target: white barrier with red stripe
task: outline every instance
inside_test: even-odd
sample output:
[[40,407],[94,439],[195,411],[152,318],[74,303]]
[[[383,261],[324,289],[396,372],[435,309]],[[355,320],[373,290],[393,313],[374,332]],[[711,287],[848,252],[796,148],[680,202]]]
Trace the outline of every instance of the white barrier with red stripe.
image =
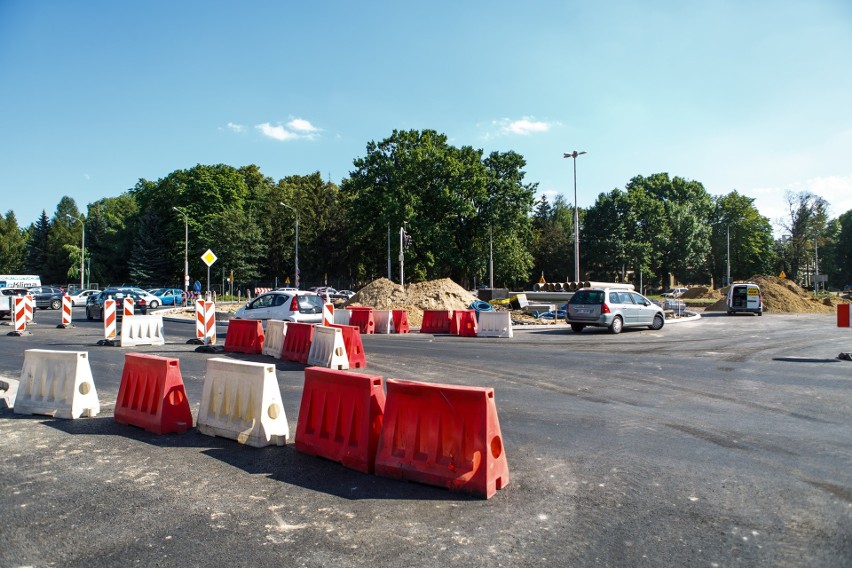
[[197,299],[195,303],[196,325],[196,339],[203,340],[205,336],[205,330],[204,307],[205,301],[202,299]]
[[30,310],[27,295],[23,297],[14,297],[13,302],[13,309],[14,331],[20,333],[26,331],[27,322],[30,321],[27,312]]
[[215,308],[215,303],[211,301],[204,301],[204,341],[205,345],[216,345],[216,331]]
[[129,296],[124,298],[122,303],[123,307],[123,317],[132,317],[134,314],[134,298]]
[[58,327],[62,328],[66,328],[71,327],[72,317],[72,300],[69,294],[64,294],[62,298],[62,307],[61,322]]
[[28,293],[25,297],[26,301],[26,315],[25,315],[27,323],[29,323],[33,321],[35,307],[35,303],[34,296]]
[[103,322],[104,320],[104,338],[109,340],[116,339],[116,301],[110,297],[104,303]]
[[334,318],[334,306],[331,302],[327,302],[323,304],[322,317],[322,326],[330,326],[335,323]]

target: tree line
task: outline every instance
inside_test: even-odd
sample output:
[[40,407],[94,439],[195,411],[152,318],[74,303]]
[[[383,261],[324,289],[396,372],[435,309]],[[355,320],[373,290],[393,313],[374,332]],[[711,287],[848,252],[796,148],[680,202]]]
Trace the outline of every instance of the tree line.
[[[212,283],[219,287],[223,274],[242,286],[282,286],[295,279],[297,227],[301,287],[326,283],[340,287],[357,287],[383,275],[399,281],[399,229],[404,226],[412,245],[403,252],[406,282],[447,277],[467,287],[489,281],[492,258],[495,285],[515,289],[527,287],[542,277],[551,282],[573,280],[574,259],[574,207],[561,196],[535,199],[539,184],[525,182],[525,159],[514,151],[485,153],[479,149],[449,145],[446,135],[430,130],[394,131],[386,140],[367,143],[365,155],[354,160],[352,172],[338,185],[316,173],[273,180],[256,166],[198,165],[154,181],[142,179],[123,194],[89,203],[81,213],[72,197],[62,196],[51,218],[44,212],[30,227],[20,228],[13,211],[0,218],[0,273],[38,273],[44,282],[61,284],[80,280],[82,232],[85,228],[85,278],[88,283],[183,287],[184,247],[188,250],[190,279],[205,282],[207,270],[200,257],[209,248],[219,257],[212,269]],[[785,196],[790,215],[782,221],[784,236],[774,239],[771,222],[755,208],[753,199],[735,192],[712,197],[699,182],[662,173],[630,179],[623,188],[601,193],[592,206],[579,210],[581,277],[586,280],[629,281],[656,288],[668,286],[669,274],[678,282],[723,284],[728,276],[737,281],[758,273],[780,274],[809,285],[817,268],[835,287],[852,282],[852,210],[830,220],[827,201],[807,191]]]

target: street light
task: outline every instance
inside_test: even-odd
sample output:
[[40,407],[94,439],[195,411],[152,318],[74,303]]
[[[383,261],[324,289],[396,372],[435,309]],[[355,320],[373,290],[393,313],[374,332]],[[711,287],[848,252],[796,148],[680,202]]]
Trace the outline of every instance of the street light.
[[189,274],[188,273],[188,216],[186,212],[179,208],[173,206],[173,209],[183,215],[185,219],[185,256],[184,269],[185,297],[189,298],[188,297]]
[[295,288],[299,289],[300,280],[299,263],[299,211],[288,205],[280,201],[279,204],[291,210],[296,214],[295,237]]
[[579,246],[579,223],[577,199],[577,188],[576,165],[576,161],[577,157],[587,153],[586,151],[576,151],[576,150],[571,153],[564,153],[562,158],[573,158],[574,193],[574,232],[575,278],[575,282],[580,282]]
[[80,288],[81,291],[85,289],[85,270],[84,266],[85,250],[85,223],[82,215],[78,218],[68,214],[65,215],[72,220],[80,221],[82,228],[81,254],[80,267],[80,275],[81,279]]

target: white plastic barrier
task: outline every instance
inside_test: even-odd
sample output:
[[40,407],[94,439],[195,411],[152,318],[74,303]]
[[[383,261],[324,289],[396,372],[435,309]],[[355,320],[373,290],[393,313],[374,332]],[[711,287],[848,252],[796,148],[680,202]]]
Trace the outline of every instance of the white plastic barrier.
[[342,330],[338,328],[315,326],[314,333],[307,361],[307,365],[319,366],[341,370],[349,369],[348,355],[346,351],[342,336]]
[[286,333],[287,326],[287,322],[280,320],[267,320],[266,327],[262,349],[262,354],[274,357],[280,360]]
[[228,438],[253,447],[263,447],[269,445],[284,445],[289,435],[289,428],[282,401],[274,365],[268,364],[236,361],[223,358],[210,358],[208,362],[197,423],[198,430],[203,434]]
[[18,380],[10,379],[4,377],[0,377],[0,409],[7,408],[13,408],[17,393],[19,382]]
[[373,315],[375,324],[374,333],[379,334],[389,334],[394,332],[393,317],[392,311],[388,310],[373,310]]
[[349,325],[350,323],[351,311],[347,309],[335,309],[333,315],[334,324],[341,325]]
[[100,411],[100,406],[92,375],[87,352],[75,351],[26,350],[13,412],[20,414],[38,414],[51,415],[57,418],[75,419],[85,415],[94,418]]
[[477,336],[482,337],[490,337],[513,338],[513,333],[511,318],[510,312],[495,312],[479,312],[478,317],[478,329]]
[[161,315],[136,315],[132,316],[125,316],[123,319],[120,332],[120,345],[123,347],[143,345],[164,345],[165,343],[163,332],[163,319]]

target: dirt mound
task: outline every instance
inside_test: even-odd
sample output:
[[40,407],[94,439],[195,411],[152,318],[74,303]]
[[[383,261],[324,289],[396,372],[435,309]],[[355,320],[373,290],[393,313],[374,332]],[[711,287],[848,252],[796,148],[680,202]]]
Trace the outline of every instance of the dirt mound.
[[406,309],[408,316],[409,324],[416,327],[421,325],[424,310],[450,310],[467,309],[476,298],[465,289],[449,279],[443,279],[412,284],[408,286],[407,290],[400,285],[394,283],[386,278],[380,278],[361,289],[346,305],[362,305],[384,310],[395,309]]
[[724,298],[724,295],[718,291],[711,288],[703,287],[691,287],[678,298],[681,299],[717,299]]
[[[759,284],[763,295],[764,307],[766,312],[785,313],[834,313],[836,310],[835,306],[840,303],[850,303],[847,301],[836,297],[826,298],[816,298],[810,293],[791,280],[783,279],[773,276],[755,275],[747,281]],[[726,311],[726,306],[724,297],[727,293],[727,287],[719,291],[724,296],[721,300],[706,308],[705,311]]]

